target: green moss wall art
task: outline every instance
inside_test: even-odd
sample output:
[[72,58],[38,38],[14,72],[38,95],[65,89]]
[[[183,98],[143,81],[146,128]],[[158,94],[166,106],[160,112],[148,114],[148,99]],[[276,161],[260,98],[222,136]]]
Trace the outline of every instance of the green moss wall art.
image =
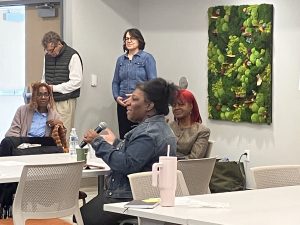
[[262,4],[258,5],[224,6],[212,7],[208,9],[208,16],[209,24],[208,33],[209,37],[208,52],[208,107],[210,119],[238,122],[247,122],[261,124],[271,124],[272,120],[272,44],[273,12],[273,5],[267,4]]

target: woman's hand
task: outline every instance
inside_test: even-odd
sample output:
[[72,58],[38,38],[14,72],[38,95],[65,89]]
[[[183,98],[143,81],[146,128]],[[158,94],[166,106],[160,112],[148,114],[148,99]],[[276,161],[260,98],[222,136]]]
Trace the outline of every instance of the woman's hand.
[[123,97],[119,96],[116,98],[117,103],[124,107],[126,107],[126,105],[123,100]]
[[85,141],[87,143],[91,143],[95,138],[99,136],[99,134],[94,130],[91,129],[87,131],[84,136],[83,141]]
[[94,130],[91,129],[86,132],[83,139],[86,143],[90,143],[97,137],[101,136],[107,142],[112,145],[116,138],[115,134],[108,128],[107,128],[101,132],[100,135]]
[[100,136],[104,138],[105,141],[112,145],[113,145],[114,142],[116,138],[115,134],[108,128],[107,128],[101,132],[100,135]]
[[50,127],[54,127],[55,125],[59,124],[63,125],[63,122],[59,120],[49,120],[45,123]]
[[126,107],[130,102],[132,94],[126,94],[127,98],[127,100],[126,98],[123,102],[125,105]]

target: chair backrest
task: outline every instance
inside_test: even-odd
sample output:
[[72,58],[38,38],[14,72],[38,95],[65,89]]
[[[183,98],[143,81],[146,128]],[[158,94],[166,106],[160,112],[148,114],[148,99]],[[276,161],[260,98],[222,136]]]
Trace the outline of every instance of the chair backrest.
[[[150,198],[156,198],[160,196],[158,187],[153,187],[152,184],[152,172],[150,171],[148,172],[143,172],[131,174],[128,175],[133,197],[133,199],[138,200],[140,200]],[[188,196],[189,192],[184,179],[183,175],[181,171],[177,170],[177,184],[175,196]]]
[[250,169],[254,177],[254,180],[256,184],[256,188],[260,189],[263,188],[279,187],[286,186],[300,185],[300,165],[276,165],[272,166],[268,166],[254,167]]
[[208,140],[208,144],[206,152],[204,158],[209,158],[211,155],[212,148],[214,143],[216,142],[212,140]]
[[213,171],[216,160],[216,158],[203,158],[201,159],[200,159],[178,160],[178,164],[177,168],[182,171],[184,178],[190,194],[193,195],[197,195],[210,193],[209,190],[209,184]]
[[13,214],[14,224],[25,224],[25,219],[30,219],[57,218],[75,214],[77,222],[83,225],[78,204],[78,195],[84,162],[80,161],[81,162],[76,162],[61,164],[37,165],[25,165],[23,169],[19,184],[16,193],[13,205]]

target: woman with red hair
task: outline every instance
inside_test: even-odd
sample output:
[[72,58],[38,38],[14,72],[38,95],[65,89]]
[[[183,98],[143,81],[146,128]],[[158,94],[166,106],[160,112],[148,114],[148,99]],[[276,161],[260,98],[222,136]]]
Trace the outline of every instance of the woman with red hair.
[[202,124],[202,120],[199,112],[198,105],[193,94],[189,91],[185,89],[178,90],[177,101],[173,104],[172,109],[175,121],[171,122],[170,126],[174,132],[177,138],[177,156],[186,158],[187,159],[194,159],[203,158],[207,150],[208,145],[208,141],[210,134],[210,130]]

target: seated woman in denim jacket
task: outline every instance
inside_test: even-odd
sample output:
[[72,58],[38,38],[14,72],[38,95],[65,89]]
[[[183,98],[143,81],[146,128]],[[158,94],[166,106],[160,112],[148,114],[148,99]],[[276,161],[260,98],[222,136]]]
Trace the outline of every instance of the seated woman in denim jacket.
[[194,159],[203,158],[206,153],[208,145],[208,140],[210,135],[210,131],[207,127],[202,124],[202,121],[196,100],[193,94],[189,90],[183,89],[178,91],[178,95],[175,104],[173,104],[172,109],[175,121],[171,122],[170,126],[174,132],[177,138],[177,156],[180,158],[190,159]]
[[159,157],[167,155],[167,146],[170,145],[170,155],[176,156],[176,138],[165,120],[164,116],[168,114],[169,110],[168,105],[173,103],[177,90],[174,85],[167,83],[163,78],[157,78],[142,84],[138,84],[131,96],[126,102],[128,119],[139,124],[135,128],[126,134],[123,141],[118,140],[110,130],[106,128],[106,134],[99,135],[93,130],[89,130],[84,136],[84,141],[91,144],[95,151],[97,157],[101,157],[111,168],[111,174],[108,180],[108,188],[101,200],[101,202],[96,209],[99,216],[99,221],[91,221],[95,218],[87,218],[84,212],[82,212],[84,223],[89,224],[107,225],[114,224],[118,221],[128,217],[123,215],[103,211],[103,204],[107,203],[127,201],[133,200],[129,182],[127,175],[133,173],[148,171],[152,170],[152,164],[159,161]]

